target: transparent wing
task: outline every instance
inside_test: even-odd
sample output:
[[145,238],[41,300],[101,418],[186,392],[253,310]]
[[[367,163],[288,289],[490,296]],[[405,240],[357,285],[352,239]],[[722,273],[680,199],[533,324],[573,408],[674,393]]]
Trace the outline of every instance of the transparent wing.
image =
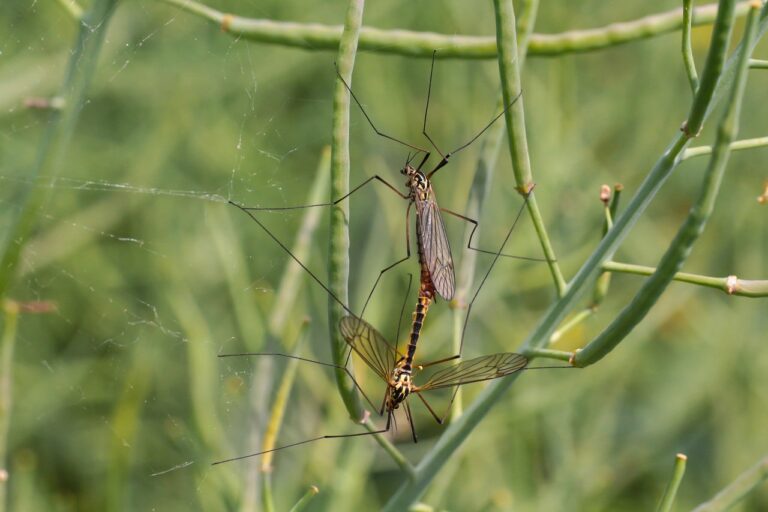
[[343,316],[340,322],[340,330],[343,337],[353,350],[362,358],[365,363],[385,381],[388,382],[398,356],[395,350],[374,327],[363,320],[354,316]]
[[417,391],[444,388],[503,377],[521,370],[528,364],[528,359],[520,353],[498,353],[467,360],[435,372],[424,385],[418,386]]
[[455,280],[453,263],[449,244],[445,228],[439,208],[431,190],[430,195],[426,200],[416,200],[416,208],[418,216],[419,230],[419,243],[423,257],[431,276],[432,282],[437,292],[446,300],[452,300],[455,290]]

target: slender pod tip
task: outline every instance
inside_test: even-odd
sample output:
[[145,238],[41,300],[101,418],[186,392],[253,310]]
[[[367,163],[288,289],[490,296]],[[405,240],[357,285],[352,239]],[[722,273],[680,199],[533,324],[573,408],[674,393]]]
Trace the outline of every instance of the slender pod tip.
[[603,184],[600,188],[600,200],[607,206],[611,198],[611,189],[607,184]]

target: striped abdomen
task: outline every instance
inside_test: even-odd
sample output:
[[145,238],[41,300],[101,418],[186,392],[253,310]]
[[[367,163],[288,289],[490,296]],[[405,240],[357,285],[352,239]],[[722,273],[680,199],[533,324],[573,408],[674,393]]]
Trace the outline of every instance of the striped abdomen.
[[425,290],[422,285],[413,317],[412,325],[404,369],[411,370],[413,360],[417,344],[423,324],[425,318],[433,296],[430,290]]

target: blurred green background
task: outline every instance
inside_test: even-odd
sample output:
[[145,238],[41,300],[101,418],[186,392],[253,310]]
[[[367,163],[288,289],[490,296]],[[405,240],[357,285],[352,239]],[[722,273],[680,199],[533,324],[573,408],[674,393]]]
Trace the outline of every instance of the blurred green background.
[[[330,362],[325,293],[304,274],[281,340],[268,342],[266,330],[288,257],[246,216],[219,200],[227,197],[248,205],[281,206],[305,203],[324,147],[330,143],[334,53],[278,47],[234,39],[204,21],[159,1],[122,2],[112,21],[91,91],[61,172],[50,186],[50,194],[10,296],[17,301],[51,301],[56,312],[21,315],[12,367],[13,397],[7,446],[7,510],[236,510],[255,499],[259,460],[210,467],[212,461],[254,451],[285,361],[217,359],[217,353],[292,346],[304,318],[311,321],[299,354]],[[676,507],[683,511],[709,498],[768,451],[768,318],[765,300],[740,298],[684,284],[673,284],[645,321],[607,358],[587,370],[525,374],[435,479],[422,501],[440,510],[649,510],[655,506],[672,471],[675,452],[690,457]],[[537,196],[561,266],[569,279],[600,239],[602,220],[599,186],[621,182],[631,195],[688,112],[690,92],[681,62],[679,32],[593,53],[526,60],[523,89]],[[54,1],[0,3],[0,199],[2,212],[13,211],[34,164],[48,113],[23,107],[24,99],[56,94],[78,27]],[[376,510],[404,480],[396,466],[371,438],[324,441],[275,454],[271,476],[277,510],[288,510],[313,483],[321,489],[309,510]],[[768,277],[768,211],[755,200],[767,175],[768,148],[733,154],[715,213],[684,269],[701,274],[759,279]],[[555,295],[546,264],[503,259],[481,293],[470,320],[465,356],[515,349]],[[360,52],[352,86],[382,130],[419,144],[429,60]],[[444,150],[462,143],[495,113],[499,79],[496,61],[438,61],[430,113],[431,133]],[[402,256],[405,203],[382,187],[370,186],[351,199],[351,303],[358,310],[380,269]],[[674,174],[616,256],[617,261],[655,265],[698,192],[705,157],[685,162]],[[327,434],[360,431],[348,418],[328,370],[304,363],[299,368],[278,445]],[[491,2],[369,2],[365,25],[445,33],[492,35],[495,31]],[[576,3],[542,2],[535,32],[552,33],[628,20],[679,6],[671,0],[628,4],[590,0]],[[376,136],[353,108],[351,135],[352,185],[376,173],[399,185],[406,150]],[[504,144],[481,220],[480,248],[496,249],[520,206]],[[347,2],[216,2],[209,5],[245,16],[297,22],[341,23]],[[555,346],[570,351],[588,342],[634,294],[643,278],[617,274],[601,310]],[[463,212],[481,141],[456,157],[433,183],[441,206]],[[414,260],[386,277],[365,317],[391,338]],[[453,313],[443,301],[430,309],[420,349],[424,359],[449,355]],[[766,72],[750,73],[740,137],[766,135]],[[413,402],[420,442],[413,446],[404,419],[392,440],[417,463],[442,432],[420,405]],[[292,244],[305,211],[259,215],[281,240]],[[323,211],[306,263],[325,280],[328,213]],[[515,254],[541,257],[529,219],[524,215],[507,249]],[[710,38],[708,26],[693,30],[694,51],[700,66]],[[457,261],[465,225],[449,216],[446,221]],[[768,489],[762,487],[738,510],[768,510]],[[379,397],[381,385],[366,368],[356,367],[364,386]],[[712,123],[696,144],[712,141]],[[491,260],[480,256],[478,276]],[[483,385],[466,389],[467,402]]]

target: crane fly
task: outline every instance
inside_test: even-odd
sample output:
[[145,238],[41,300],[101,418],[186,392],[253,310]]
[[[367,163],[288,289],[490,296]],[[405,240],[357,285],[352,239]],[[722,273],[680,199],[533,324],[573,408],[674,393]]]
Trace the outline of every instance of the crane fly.
[[[402,198],[408,201],[406,212],[406,256],[389,265],[380,271],[372,289],[376,287],[383,274],[411,258],[410,239],[410,210],[415,204],[416,218],[417,250],[422,271],[421,281],[430,280],[430,291],[437,294],[446,300],[451,300],[455,292],[455,278],[450,246],[441,212],[455,216],[474,225],[467,243],[468,249],[487,254],[496,253],[471,246],[479,221],[438,206],[432,186],[431,180],[435,173],[447,165],[451,157],[471,145],[521,97],[522,91],[496,116],[465,143],[453,150],[445,153],[441,152],[427,131],[428,114],[436,52],[435,50],[432,58],[422,132],[442,159],[428,172],[422,170],[431,155],[430,151],[389,135],[379,130],[351,88],[336,68],[337,75],[361,111],[368,123],[377,135],[395,142],[415,151],[413,155],[409,154],[400,172],[405,176],[408,193],[403,192],[379,175],[371,176],[343,196],[330,202],[286,207],[249,207],[230,201],[230,203],[247,212],[264,211],[282,211],[307,208],[335,206],[372,182],[378,181]],[[502,256],[533,261],[543,261],[538,258],[502,254]],[[424,154],[418,166],[412,166],[411,161],[420,153]],[[363,313],[371,297],[370,293],[363,308]]]
[[[357,433],[320,436],[268,450],[218,461],[214,465],[255,457],[263,454],[325,439],[356,437],[385,433],[391,430],[395,411],[402,406],[410,426],[414,442],[418,442],[408,398],[412,395],[416,395],[439,424],[443,423],[445,418],[438,415],[422,394],[428,391],[443,389],[505,377],[526,369],[572,368],[567,366],[539,367],[527,368],[529,360],[524,354],[508,352],[482,356],[439,368],[430,374],[422,384],[416,384],[415,379],[425,368],[447,363],[446,359],[414,366],[373,327],[365,321],[355,316],[343,316],[340,322],[340,330],[347,344],[386,385],[385,395],[378,414],[386,416],[385,427],[379,430]],[[355,384],[372,407],[377,409],[356,382]],[[261,354],[227,354],[222,357],[245,355],[265,355]]]

